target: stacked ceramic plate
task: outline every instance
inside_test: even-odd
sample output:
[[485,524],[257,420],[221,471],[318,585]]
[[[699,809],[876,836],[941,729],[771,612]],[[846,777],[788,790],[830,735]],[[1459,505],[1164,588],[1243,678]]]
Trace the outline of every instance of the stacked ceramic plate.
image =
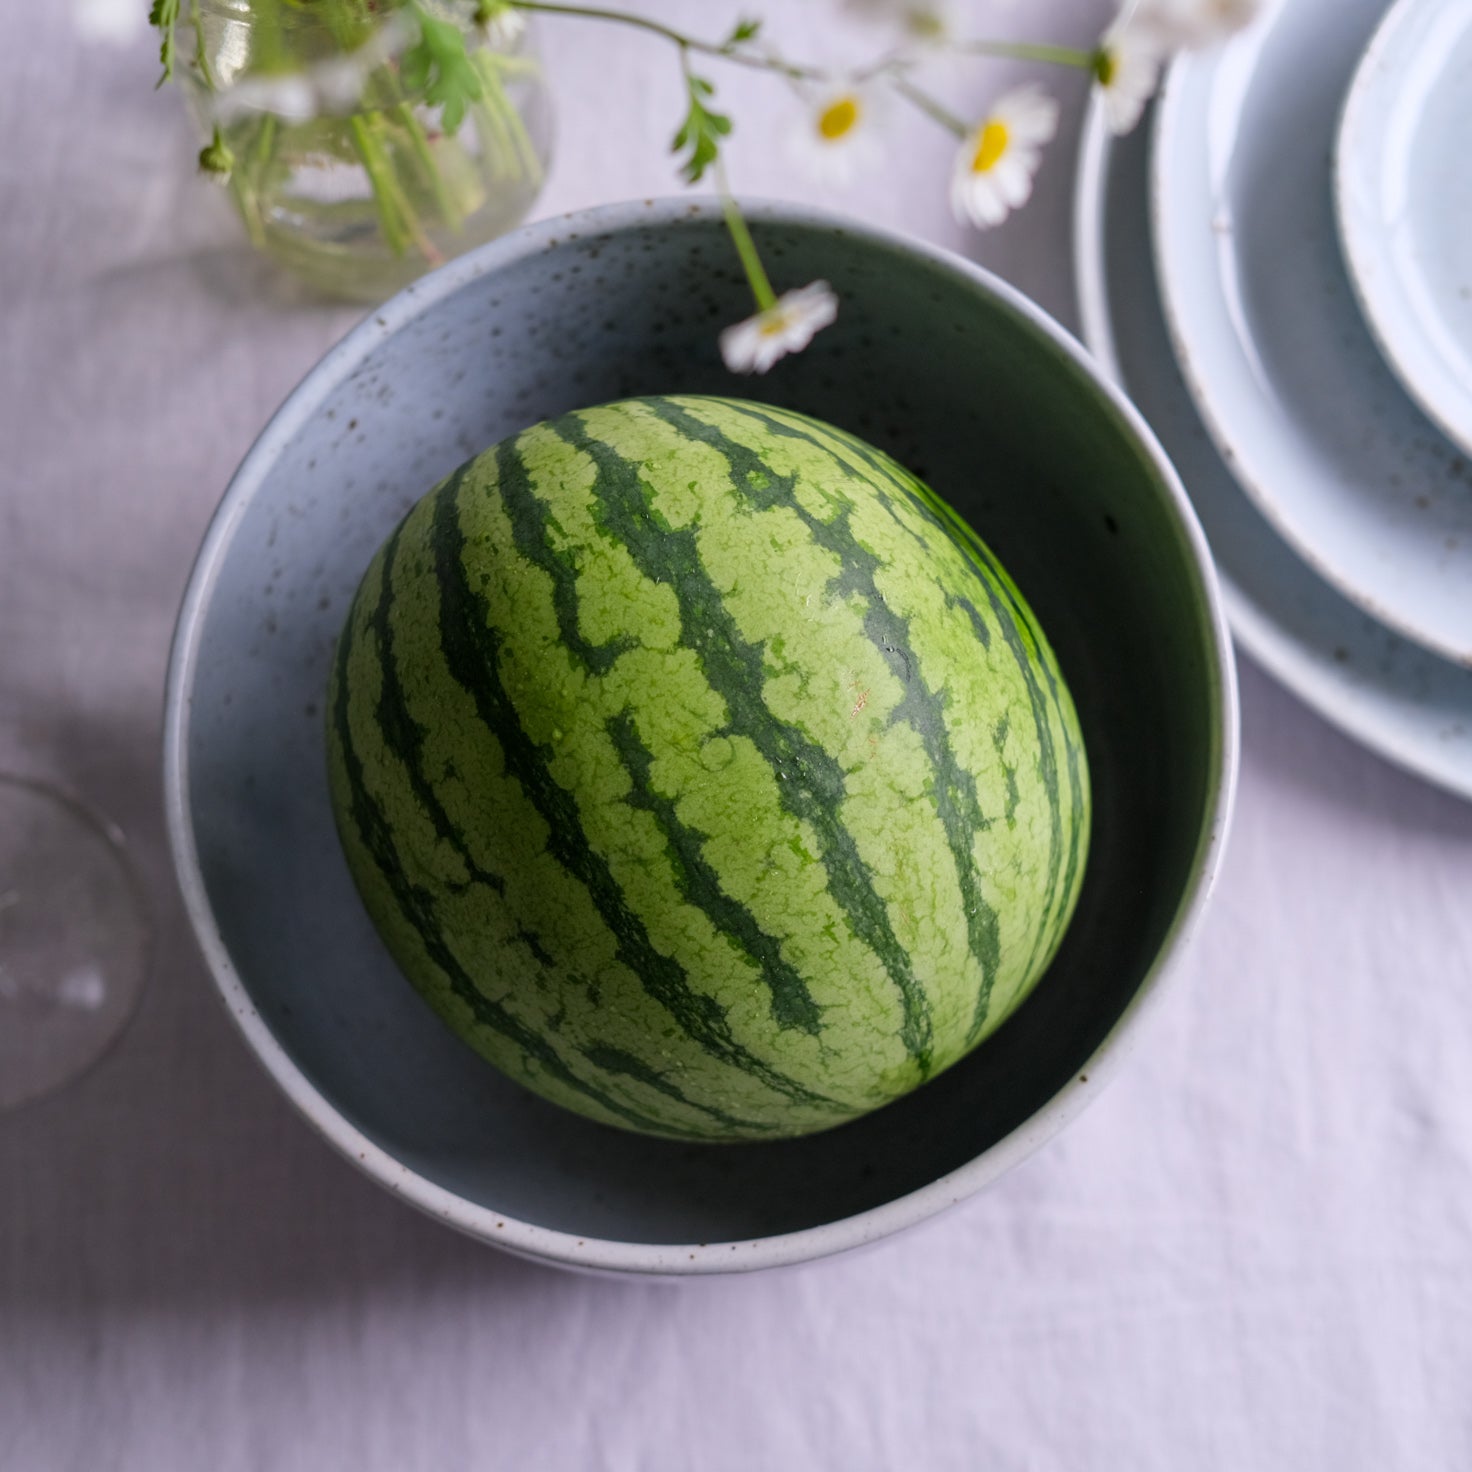
[[1245,649],[1327,718],[1380,753],[1448,788],[1472,797],[1472,403],[1472,152],[1464,122],[1472,108],[1472,0],[1280,0],[1228,46],[1175,63],[1150,127],[1114,140],[1097,107],[1087,123],[1078,181],[1076,259],[1086,340],[1150,420],[1180,470],[1215,553],[1236,633]]

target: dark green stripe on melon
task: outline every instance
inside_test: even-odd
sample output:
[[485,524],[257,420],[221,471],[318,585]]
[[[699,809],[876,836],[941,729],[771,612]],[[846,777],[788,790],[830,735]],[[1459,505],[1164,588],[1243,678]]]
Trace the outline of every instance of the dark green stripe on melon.
[[[932,1033],[926,995],[911,971],[908,954],[895,935],[885,902],[875,893],[868,870],[837,813],[844,796],[844,773],[833,756],[792,724],[777,720],[762,702],[763,652],[743,638],[700,561],[694,532],[668,528],[648,501],[639,468],[587,433],[581,416],[572,413],[550,426],[569,443],[589,456],[598,468],[596,520],[628,549],[644,576],[673,588],[679,603],[683,645],[695,651],[709,684],[726,702],[730,733],[748,738],[782,780],[783,806],[818,832],[830,891],[841,906],[855,934],[880,958],[904,1001],[904,1023],[900,1036],[924,1078],[932,1064]],[[779,495],[780,479],[753,464],[745,488],[752,497]],[[648,401],[656,413],[675,407],[663,400]]]
[[653,813],[666,838],[668,855],[682,896],[705,913],[718,932],[731,939],[758,966],[771,994],[771,1014],[778,1025],[815,1035],[821,1031],[821,1010],[813,999],[801,974],[783,957],[779,940],[764,932],[749,909],[724,891],[717,873],[702,855],[710,836],[690,828],[680,820],[676,802],[658,791],[651,778],[653,754],[640,738],[632,713],[625,711],[609,719],[608,730],[632,783],[628,805]]
[[[427,955],[474,1017],[476,1025],[502,1038],[519,1050],[527,1061],[610,1116],[647,1133],[680,1133],[665,1121],[653,1119],[609,1094],[580,1072],[573,1071],[539,1032],[523,1023],[502,1004],[485,995],[461,965],[442,933],[432,892],[409,878],[399,857],[392,828],[369,793],[348,720],[349,670],[353,642],[351,618],[338,647],[331,712],[333,748],[346,780],[346,800],[338,806],[350,821],[349,854],[358,846],[392,894],[399,913],[412,928]],[[733,1130],[763,1132],[769,1127],[753,1121],[742,1120],[696,1102],[693,1107]],[[660,1088],[691,1104],[667,1084]]]
[[432,547],[441,595],[441,645],[448,671],[475,703],[482,720],[502,747],[507,768],[549,827],[548,849],[560,864],[584,884],[617,943],[619,958],[638,976],[646,991],[667,1010],[686,1037],[721,1061],[745,1071],[794,1101],[812,1105],[830,1102],[750,1051],[731,1034],[725,1011],[712,997],[694,989],[680,964],[653,946],[643,921],[628,903],[604,856],[586,840],[576,798],[557,783],[548,769],[549,753],[532,742],[502,681],[500,663],[501,633],[491,624],[486,598],[468,582],[464,557],[466,546],[457,511],[457,498],[465,475],[463,470],[450,478],[435,497]]
[[[930,797],[943,825],[965,908],[969,947],[983,971],[976,1011],[984,1018],[999,958],[997,917],[985,896],[971,853],[975,834],[992,820],[981,812],[974,776],[960,767],[952,751],[946,724],[947,694],[929,687],[910,643],[908,624],[886,602],[874,584],[880,558],[853,537],[846,512],[825,523],[797,501],[791,481],[772,476],[764,492],[751,489],[767,473],[755,451],[666,399],[650,406],[678,430],[717,449],[729,464],[731,484],[740,495],[788,506],[806,526],[815,543],[842,558],[844,571],[827,589],[831,596],[855,593],[865,601],[864,630],[906,690],[890,720],[907,722],[922,739],[934,774]],[[798,436],[832,454],[817,438],[747,405],[740,411],[774,433]],[[895,978],[908,1002],[918,988],[907,961],[905,974]],[[846,467],[835,457],[834,476],[847,475]]]

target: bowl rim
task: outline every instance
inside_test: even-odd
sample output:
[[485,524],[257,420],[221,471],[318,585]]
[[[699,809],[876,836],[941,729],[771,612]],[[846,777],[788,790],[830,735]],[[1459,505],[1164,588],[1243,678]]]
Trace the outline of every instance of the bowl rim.
[[837,231],[942,269],[988,295],[1082,373],[1147,457],[1172,507],[1206,616],[1214,702],[1206,812],[1181,898],[1155,958],[1128,1003],[1077,1074],[1028,1119],[963,1165],[920,1188],[854,1215],[787,1233],[733,1242],[674,1244],[605,1239],[546,1228],[468,1201],[397,1160],[349,1121],[294,1062],[254,1004],[228,952],[207,894],[192,827],[188,742],[193,689],[204,625],[225,558],[251,502],[281,453],[327,399],[374,350],[431,308],[479,278],[555,248],[573,235],[614,234],[647,226],[722,220],[719,201],[671,197],[607,204],[540,220],[476,249],[421,278],[364,318],[306,374],[266,425],[233,476],[205,534],[183,597],[169,658],[164,706],[163,785],[168,844],[188,918],[215,989],[249,1049],[297,1110],[342,1157],[410,1205],[472,1237],[528,1259],[602,1274],[686,1277],[790,1265],[859,1249],[928,1219],[991,1183],[1059,1133],[1111,1079],[1136,1044],[1140,1026],[1162,997],[1215,885],[1234,806],[1239,748],[1237,683],[1231,641],[1209,548],[1177,473],[1143,417],[1075,339],[1029,298],[991,272],[954,252],[811,206],[743,199],[740,207],[751,221]]

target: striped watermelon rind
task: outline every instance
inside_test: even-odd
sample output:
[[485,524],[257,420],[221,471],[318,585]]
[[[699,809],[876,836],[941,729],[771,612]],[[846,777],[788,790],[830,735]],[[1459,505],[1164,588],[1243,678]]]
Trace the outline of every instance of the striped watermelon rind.
[[1017,1008],[1056,951],[1081,888],[1091,818],[1088,771],[1076,714],[1055,658],[1019,592],[974,532],[923,484],[862,440],[793,412],[725,398],[629,399],[530,428],[469,462],[416,505],[368,568],[338,646],[327,707],[331,796],[345,855],[368,910],[400,967],[453,1029],[500,1069],[546,1098],[608,1124],[684,1139],[773,1139],[832,1127],[898,1097],[963,1057]]

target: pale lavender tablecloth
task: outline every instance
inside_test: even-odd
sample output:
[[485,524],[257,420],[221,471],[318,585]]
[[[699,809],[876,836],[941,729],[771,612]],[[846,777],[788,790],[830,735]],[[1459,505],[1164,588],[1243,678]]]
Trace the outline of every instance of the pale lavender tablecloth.
[[[1059,1141],[982,1197],[867,1255],[778,1275],[673,1288],[567,1277],[501,1257],[419,1218],[333,1157],[282,1102],[228,1026],[197,961],[170,884],[159,814],[159,708],[169,634],[193,553],[232,468],[274,406],[355,314],[299,301],[247,257],[221,204],[190,176],[191,141],[173,95],[153,93],[150,45],[82,46],[63,0],[9,0],[0,29],[0,764],[59,774],[111,810],[129,829],[160,910],[162,949],[142,1013],[115,1053],[70,1091],[0,1122],[0,1469],[409,1471],[476,1466],[575,1472],[673,1469],[1194,1469],[1467,1469],[1472,1458],[1472,810],[1357,750],[1251,667],[1243,666],[1244,764],[1234,843],[1215,905],[1184,977],[1122,1079]],[[542,212],[670,189],[666,146],[679,101],[671,57],[627,35],[545,27],[562,109],[560,156]],[[900,120],[896,156],[837,204],[977,254],[1069,321],[1068,204],[1080,85],[1059,78],[1071,108],[1031,209],[984,241],[962,234],[944,206],[948,145],[918,120]],[[731,78],[744,136],[732,158],[739,188],[775,196],[820,197],[787,160],[782,87]],[[1103,23],[1106,0],[1035,0],[997,13],[1011,30],[1082,40]],[[657,10],[713,32],[736,12],[726,1],[666,0]],[[782,31],[815,50],[831,9],[787,0]],[[953,77],[954,95],[980,101],[1007,69]]]

